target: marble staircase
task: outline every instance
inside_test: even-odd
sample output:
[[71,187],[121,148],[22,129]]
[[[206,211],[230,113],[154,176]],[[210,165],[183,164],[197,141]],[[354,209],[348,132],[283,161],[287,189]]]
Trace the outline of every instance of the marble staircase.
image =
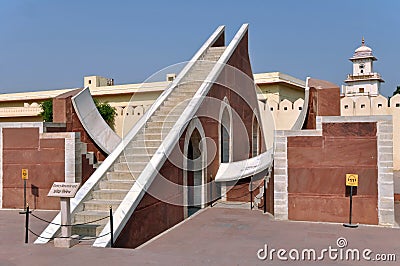
[[[141,173],[157,150],[161,145],[166,135],[172,128],[190,101],[209,74],[224,51],[226,47],[210,47],[200,59],[194,63],[193,67],[188,72],[174,90],[157,110],[153,114],[147,121],[144,127],[140,130],[103,177],[91,194],[91,197],[83,202],[83,209],[75,213],[73,217],[75,224],[85,223],[103,218],[109,215],[109,208],[116,210],[134,184],[136,179]],[[73,227],[73,234],[77,234],[81,236],[98,236],[109,220],[105,219],[98,222],[86,225],[78,226]]]

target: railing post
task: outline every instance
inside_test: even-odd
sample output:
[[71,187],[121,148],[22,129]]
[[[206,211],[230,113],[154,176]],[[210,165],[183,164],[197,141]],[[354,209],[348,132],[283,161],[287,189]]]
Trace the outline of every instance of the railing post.
[[254,209],[253,208],[253,200],[252,202],[253,196],[252,181],[252,177],[250,180],[250,210]]
[[111,238],[110,243],[111,241],[110,245],[112,249],[114,246],[114,242],[113,227],[113,218],[112,207],[111,205],[109,210],[110,214],[110,240]]
[[25,217],[25,244],[29,243],[28,242],[29,230],[29,216],[30,212],[29,210],[29,206],[30,205],[26,204]]
[[209,206],[213,207],[213,183],[211,179],[210,185],[210,189],[211,201],[210,199],[211,205]]
[[264,181],[263,196],[263,202],[264,200],[263,205],[263,212],[266,213],[266,179],[264,176]]

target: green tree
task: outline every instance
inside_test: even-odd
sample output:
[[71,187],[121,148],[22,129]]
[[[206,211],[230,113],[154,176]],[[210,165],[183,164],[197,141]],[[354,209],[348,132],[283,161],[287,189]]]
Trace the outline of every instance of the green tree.
[[46,122],[52,122],[53,120],[53,103],[52,99],[48,99],[41,103],[40,102],[40,106],[42,110],[40,114],[39,114],[43,119]]
[[96,99],[94,99],[94,102],[98,110],[102,117],[110,127],[114,130],[115,130],[115,118],[117,114],[116,109],[113,107],[107,102],[100,102]]
[[397,86],[396,90],[394,91],[392,96],[397,95],[395,94],[400,94],[400,86]]
[[[112,108],[109,103],[105,102],[100,102],[94,98],[94,102],[100,114],[109,126],[114,130],[115,128],[115,118],[117,114],[116,110],[113,106]],[[42,110],[40,114],[40,115],[46,123],[47,122],[52,122],[53,120],[53,105],[52,98],[41,103],[40,106]]]

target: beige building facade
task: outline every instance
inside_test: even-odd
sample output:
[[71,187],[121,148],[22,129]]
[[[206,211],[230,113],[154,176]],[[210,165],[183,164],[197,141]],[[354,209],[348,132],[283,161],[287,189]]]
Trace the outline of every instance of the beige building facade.
[[[158,97],[168,86],[172,82],[176,75],[167,73],[165,81],[144,83],[115,85],[113,79],[97,76],[90,76],[84,77],[84,87],[89,87],[91,93],[93,97],[101,102],[107,102],[116,109],[117,113],[115,124],[115,131],[119,136],[123,136],[127,131],[145,112]],[[38,115],[41,111],[39,104],[44,101],[55,97],[63,93],[77,89],[75,88],[70,89],[29,92],[22,93],[0,94],[0,122],[39,122],[43,119]],[[305,82],[286,74],[277,72],[254,74],[255,82],[260,90],[258,98],[262,102],[267,103],[275,107],[276,121],[278,121],[279,106],[282,101],[288,106],[288,101],[294,101],[304,97]],[[283,119],[280,127],[286,127],[286,120],[293,121],[292,117],[285,112],[281,112],[280,116],[289,118]]]

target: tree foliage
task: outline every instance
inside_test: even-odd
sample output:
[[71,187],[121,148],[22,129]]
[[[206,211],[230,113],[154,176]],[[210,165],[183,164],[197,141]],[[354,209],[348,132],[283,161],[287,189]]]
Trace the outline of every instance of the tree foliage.
[[42,110],[39,115],[42,117],[45,122],[52,122],[53,120],[53,103],[52,99],[48,99],[41,103],[40,102],[40,106]]
[[[109,126],[114,130],[115,128],[115,118],[117,114],[116,109],[106,102],[100,102],[94,98],[94,102],[100,114]],[[41,103],[40,106],[42,110],[40,114],[40,115],[46,123],[47,122],[52,122],[53,120],[53,103],[52,98]]]
[[114,130],[115,128],[115,118],[117,114],[116,109],[113,107],[107,102],[99,102],[98,100],[94,99],[94,102],[98,110],[102,117],[110,127]]
[[396,90],[394,91],[392,96],[397,95],[395,94],[400,94],[400,86],[397,86]]

